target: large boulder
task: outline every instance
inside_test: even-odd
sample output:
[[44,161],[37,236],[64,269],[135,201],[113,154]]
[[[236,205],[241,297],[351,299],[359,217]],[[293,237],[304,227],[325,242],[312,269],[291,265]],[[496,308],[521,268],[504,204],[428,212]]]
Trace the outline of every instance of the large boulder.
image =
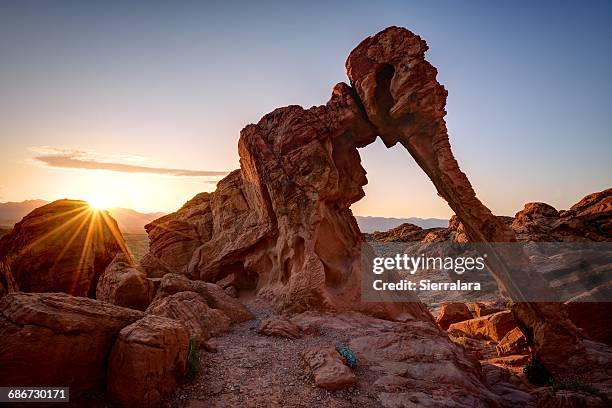
[[456,330],[462,332],[471,337],[476,338],[492,340],[492,341],[499,342],[508,332],[517,327],[511,311],[508,310],[504,311],[452,324],[449,326],[449,330]]
[[129,257],[122,253],[119,253],[103,273],[98,281],[96,292],[96,299],[120,306],[126,307],[139,310],[145,310],[148,306],[155,295],[156,289],[155,284],[140,270],[135,266]]
[[107,360],[114,342],[121,330],[142,317],[143,313],[87,298],[75,297],[60,293],[46,294],[10,293],[0,299],[0,386],[70,386],[71,398],[84,391],[103,387],[106,374]]
[[146,311],[146,313],[178,320],[188,329],[191,338],[195,338],[200,344],[212,337],[218,336],[229,331],[231,320],[222,310],[210,308],[205,300],[197,293],[190,291],[182,291],[166,297],[162,297],[153,302]]
[[186,328],[177,321],[157,316],[149,315],[122,329],[111,353],[108,368],[107,389],[112,399],[125,407],[144,408],[154,408],[161,406],[161,399],[175,390],[179,380],[186,374],[186,366],[189,349],[189,334]]
[[0,260],[6,263],[19,290],[26,292],[62,292],[78,296],[94,297],[98,279],[119,251],[128,253],[126,245],[114,219],[105,211],[94,210],[85,201],[67,200],[59,200],[38,208],[27,215],[7,234],[0,239]]

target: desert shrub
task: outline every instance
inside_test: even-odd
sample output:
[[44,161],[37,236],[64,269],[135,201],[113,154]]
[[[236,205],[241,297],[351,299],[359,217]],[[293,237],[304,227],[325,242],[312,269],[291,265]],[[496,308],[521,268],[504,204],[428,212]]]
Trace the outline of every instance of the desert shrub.
[[187,381],[191,381],[196,377],[200,370],[200,362],[198,354],[199,345],[196,339],[192,337],[189,342],[189,348],[187,362],[187,371],[185,377]]
[[606,395],[597,388],[591,384],[586,382],[579,377],[574,376],[570,376],[561,380],[551,382],[551,389],[554,394],[558,391],[565,390],[576,392],[580,392],[592,395],[599,398],[604,402],[606,406],[610,406],[610,402]]
[[532,357],[528,364],[522,369],[526,377],[532,384],[539,385],[547,385],[551,383],[553,379],[551,375],[547,369],[534,357]]
[[336,351],[343,357],[349,367],[354,368],[358,365],[358,360],[356,354],[346,345],[341,345],[336,347]]

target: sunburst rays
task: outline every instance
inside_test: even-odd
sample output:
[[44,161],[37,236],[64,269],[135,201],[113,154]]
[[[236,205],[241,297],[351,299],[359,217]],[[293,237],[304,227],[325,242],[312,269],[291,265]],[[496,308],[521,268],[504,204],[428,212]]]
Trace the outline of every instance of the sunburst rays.
[[82,282],[89,281],[96,272],[97,254],[118,249],[126,255],[130,264],[134,264],[133,258],[116,223],[105,210],[96,209],[84,202],[75,208],[71,207],[52,214],[42,214],[32,222],[36,224],[49,223],[49,222],[58,224],[22,247],[19,251],[22,255],[26,252],[43,251],[48,244],[56,247],[59,241],[61,248],[51,261],[52,265],[50,269],[54,269],[60,265],[63,259],[70,255],[74,250],[78,251],[78,263],[70,266],[73,274],[68,292],[73,293]]

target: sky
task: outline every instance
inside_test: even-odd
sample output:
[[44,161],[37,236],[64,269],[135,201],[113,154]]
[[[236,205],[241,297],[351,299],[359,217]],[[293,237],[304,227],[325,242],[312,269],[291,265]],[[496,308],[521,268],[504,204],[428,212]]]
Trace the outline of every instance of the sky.
[[[449,90],[447,124],[454,153],[482,201],[497,215],[513,215],[528,201],[543,201],[563,210],[587,194],[612,187],[612,116],[609,99],[612,94],[612,2],[604,2],[374,1],[276,2],[78,2],[4,1],[0,3],[0,202],[32,199],[83,198],[104,206],[130,207],[140,211],[173,211],[198,192],[213,191],[221,175],[239,167],[237,145],[240,130],[275,108],[295,103],[307,107],[326,103],[336,82],[348,82],[343,65],[350,51],[363,39],[391,25],[403,26],[422,36],[431,46],[426,58],[439,70],[438,80]],[[399,146],[388,149],[379,141],[360,150],[369,181],[365,198],[351,206],[356,215],[446,218],[453,214],[408,153]]]

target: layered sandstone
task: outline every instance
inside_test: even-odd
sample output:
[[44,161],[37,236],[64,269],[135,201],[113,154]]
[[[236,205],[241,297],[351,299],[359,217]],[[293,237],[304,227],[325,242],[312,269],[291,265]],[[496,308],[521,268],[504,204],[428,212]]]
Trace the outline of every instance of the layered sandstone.
[[[34,210],[15,225],[11,231],[0,239],[0,262],[4,262],[18,290],[26,292],[63,292],[77,296],[94,297],[98,278],[119,252],[128,253],[125,243],[115,221],[104,211],[94,211],[85,201],[59,200]],[[7,282],[0,282],[5,287]]]

